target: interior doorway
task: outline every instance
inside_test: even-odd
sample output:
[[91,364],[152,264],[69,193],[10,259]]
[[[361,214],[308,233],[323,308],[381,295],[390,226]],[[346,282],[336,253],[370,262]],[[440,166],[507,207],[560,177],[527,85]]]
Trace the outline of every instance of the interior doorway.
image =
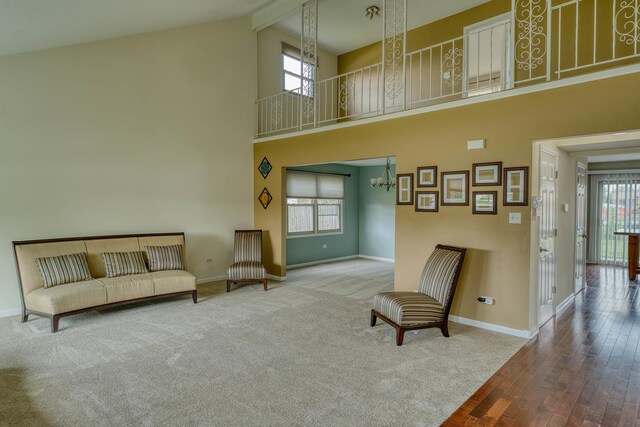
[[395,261],[395,157],[389,157],[292,166],[286,168],[286,191],[285,206],[286,248],[285,253],[287,270],[327,263],[362,258],[391,263],[392,268]]
[[[614,235],[615,230],[640,227],[640,130],[535,141],[533,145],[532,189],[530,301],[530,323],[534,329],[572,305],[576,294],[585,288],[587,265],[596,264],[623,266],[629,262],[627,237]],[[553,161],[549,157],[549,153],[556,153],[557,177],[555,181],[555,203],[549,200],[549,194],[554,191],[550,181]],[[629,283],[620,283],[621,288]]]

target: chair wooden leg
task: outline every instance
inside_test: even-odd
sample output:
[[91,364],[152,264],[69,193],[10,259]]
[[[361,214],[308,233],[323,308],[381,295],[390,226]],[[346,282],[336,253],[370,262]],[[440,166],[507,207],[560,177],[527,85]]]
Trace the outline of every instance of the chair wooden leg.
[[397,328],[396,333],[397,331],[396,338],[396,342],[397,346],[401,346],[403,344],[404,334],[405,330],[401,328]]
[[192,293],[192,299],[194,304],[197,304],[197,290],[193,290]]
[[263,287],[266,292],[268,289],[268,282],[266,278],[264,279],[262,279]]
[[377,317],[375,313],[375,310],[372,309],[371,311],[371,315],[370,326],[373,327],[376,325]]
[[51,319],[51,332],[54,333],[58,332],[59,327],[59,323],[60,317],[54,315]]
[[448,322],[446,321],[444,321],[441,326],[441,331],[444,337],[449,337],[448,326]]
[[232,281],[228,280],[226,282],[226,292],[230,292],[230,288],[231,282]]

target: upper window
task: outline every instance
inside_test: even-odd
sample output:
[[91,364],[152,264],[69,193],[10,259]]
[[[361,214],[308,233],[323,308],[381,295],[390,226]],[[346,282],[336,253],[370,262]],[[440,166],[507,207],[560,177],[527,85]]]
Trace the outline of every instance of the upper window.
[[330,233],[343,233],[343,214],[344,180],[342,176],[292,171],[287,171],[287,236],[309,236]]
[[465,28],[465,96],[473,96],[500,91],[512,87],[512,65],[513,60],[510,40],[511,28],[511,18],[509,14],[496,17]]
[[313,79],[307,78],[313,75],[312,65],[308,64],[304,64],[304,70],[299,49],[283,43],[282,48],[283,76],[283,86],[285,91],[301,94],[304,81],[304,95],[309,96],[313,96]]

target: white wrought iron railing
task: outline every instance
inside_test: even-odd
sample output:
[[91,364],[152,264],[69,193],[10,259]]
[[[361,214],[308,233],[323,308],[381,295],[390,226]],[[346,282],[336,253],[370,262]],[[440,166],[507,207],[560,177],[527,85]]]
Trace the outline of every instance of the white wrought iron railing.
[[512,0],[512,12],[467,28],[464,35],[405,54],[403,88],[399,95],[400,109],[393,103],[393,110],[389,109],[389,91],[385,91],[385,72],[381,62],[314,83],[313,97],[298,94],[299,90],[270,96],[257,101],[257,136],[260,137],[384,114],[389,112],[415,108],[567,77],[635,62],[640,58],[640,0]]

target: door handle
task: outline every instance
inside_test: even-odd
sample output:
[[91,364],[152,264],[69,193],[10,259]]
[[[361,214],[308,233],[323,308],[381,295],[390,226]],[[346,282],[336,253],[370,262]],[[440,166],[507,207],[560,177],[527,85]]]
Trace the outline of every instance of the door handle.
[[586,234],[582,234],[581,237],[585,239],[589,238],[588,237],[588,235]]
[[539,251],[541,253],[548,252],[550,251],[544,248],[540,248]]

